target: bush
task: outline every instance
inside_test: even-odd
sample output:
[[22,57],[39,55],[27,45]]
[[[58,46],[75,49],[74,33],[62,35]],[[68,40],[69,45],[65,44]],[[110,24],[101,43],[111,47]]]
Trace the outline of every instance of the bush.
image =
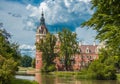
[[55,71],[56,69],[55,65],[52,65],[48,67],[48,71],[51,72],[51,71]]
[[113,65],[109,65],[109,66],[103,63],[98,62],[100,61],[96,61],[94,62],[89,66],[88,73],[91,78],[101,80],[112,80],[116,79],[116,71],[114,66]]
[[113,80],[117,78],[116,73],[115,75],[116,71],[114,67],[115,66],[110,65],[112,66],[106,66],[104,69],[104,74],[105,72],[104,76],[106,80],[111,80],[112,79]]
[[51,72],[56,70],[56,68],[54,64],[49,65],[49,66],[45,63],[41,70],[43,72]]
[[9,83],[14,76],[17,65],[17,64],[12,58],[8,59],[3,58],[5,57],[0,56],[0,84],[9,84]]

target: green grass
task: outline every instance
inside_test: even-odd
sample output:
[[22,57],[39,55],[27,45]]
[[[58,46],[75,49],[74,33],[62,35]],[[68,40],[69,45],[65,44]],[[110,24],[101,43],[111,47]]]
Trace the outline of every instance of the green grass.
[[60,77],[74,77],[78,79],[88,79],[88,77],[85,73],[81,72],[73,71],[55,71],[57,72],[53,72],[49,73]]
[[11,84],[39,84],[35,81],[32,81],[20,79],[13,79],[11,82]]
[[120,80],[120,74],[116,74],[117,76],[117,80]]
[[[55,71],[57,72],[53,72],[49,73],[59,77],[74,77],[76,79],[88,79],[92,80],[95,79],[91,77],[90,73],[88,74],[87,75],[86,71],[76,72],[78,71]],[[120,80],[120,74],[116,74],[117,76],[117,80]]]
[[19,68],[17,72],[15,73],[18,75],[34,75],[34,73],[26,73],[29,71],[35,71],[35,68],[29,67],[20,67],[19,65],[18,69]]

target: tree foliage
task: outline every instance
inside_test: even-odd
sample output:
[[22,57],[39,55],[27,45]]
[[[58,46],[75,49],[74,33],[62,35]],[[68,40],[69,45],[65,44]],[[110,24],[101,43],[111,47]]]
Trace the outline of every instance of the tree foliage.
[[[94,76],[98,79],[116,79],[116,74],[115,76],[116,70],[115,66],[116,67],[119,68],[120,59],[119,61],[120,55],[120,38],[119,40],[120,36],[120,18],[119,20],[120,16],[120,1],[118,0],[91,0],[92,5],[92,9],[95,9],[95,11],[91,18],[87,21],[84,24],[83,22],[83,26],[87,26],[92,28],[97,31],[97,36],[95,37],[101,41],[104,41],[106,44],[106,49],[104,49],[100,51],[99,60],[96,60],[98,61],[92,63],[89,68],[89,70],[95,72],[96,76]],[[103,69],[103,70],[100,68],[101,66]]]
[[42,50],[42,56],[43,66],[42,71],[47,72],[55,70],[55,63],[54,65],[53,61],[55,58],[55,54],[54,49],[56,42],[56,37],[53,35],[49,33],[47,33],[46,37],[40,41],[41,42],[37,44],[38,46],[38,48],[41,52]]
[[109,65],[109,67],[107,64],[99,62],[100,61],[93,61],[95,62],[91,62],[93,63],[89,66],[88,73],[91,77],[91,78],[101,80],[111,80],[112,78],[112,80],[116,79],[116,73],[115,75],[116,70],[114,66],[113,65]]
[[107,46],[112,46],[112,47],[114,51],[114,52],[118,52],[120,49],[120,38],[119,40],[120,36],[120,18],[119,20],[120,16],[120,1],[118,0],[93,0],[91,1],[93,6],[92,5],[92,9],[95,8],[95,12],[89,20],[84,23],[83,22],[83,26],[88,26],[92,28],[98,32],[97,36],[95,37],[101,41],[106,41],[107,45],[106,43]]
[[11,58],[11,57],[15,59],[17,62],[19,58],[20,60],[20,53],[18,47],[19,47],[17,43],[11,43],[9,40],[9,39],[11,36],[5,29],[1,28],[0,29],[0,55],[4,56],[6,58]]
[[20,54],[18,49],[18,45],[15,43],[11,43],[9,40],[9,38],[12,36],[3,28],[3,24],[1,22],[0,24],[0,84],[9,84],[11,79],[14,77],[15,72],[17,69],[18,62],[20,58]]
[[78,48],[78,44],[76,40],[76,35],[77,34],[73,33],[67,29],[63,29],[63,31],[61,32],[59,32],[59,37],[61,45],[60,46],[60,52],[62,57],[63,57],[66,70],[69,70],[69,68],[71,65],[71,56],[72,56],[77,52]]
[[116,68],[115,67],[118,62],[118,58],[117,60],[118,56],[112,56],[112,54],[110,54],[111,50],[101,49],[101,51],[99,55],[99,59],[91,63],[91,64],[88,69],[88,74],[89,72],[92,78],[102,80],[100,79],[105,80],[111,80],[112,78],[112,80],[116,79]]
[[12,58],[8,59],[7,59],[2,56],[0,56],[0,84],[9,84],[9,83],[11,80],[12,79],[17,67],[17,62],[15,62]]
[[35,68],[35,61],[36,61],[34,57],[32,60],[31,66],[32,65],[33,68]]
[[24,55],[26,56],[21,57],[21,66],[24,67],[31,67],[32,59],[32,57],[28,56]]

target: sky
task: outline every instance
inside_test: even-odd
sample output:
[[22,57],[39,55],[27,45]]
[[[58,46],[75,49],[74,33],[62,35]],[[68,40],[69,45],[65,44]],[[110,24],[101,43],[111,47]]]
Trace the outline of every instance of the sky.
[[[40,20],[42,9],[43,9],[46,25],[48,29],[51,33],[55,33],[62,30],[62,28],[69,28],[72,32],[76,32],[78,40],[83,42],[85,44],[91,44],[94,42],[96,34],[97,33],[90,28],[89,30],[87,27],[81,28],[81,23],[85,22],[86,21],[91,17],[94,12],[94,11],[90,9],[91,7],[91,5],[90,0],[0,0],[0,22],[2,22],[5,29],[12,35],[12,39],[10,39],[14,42],[18,42],[16,43],[20,44],[20,49],[23,50],[27,49],[30,50],[34,50],[36,48],[34,47],[35,41],[35,37],[36,29],[40,22]],[[33,51],[29,51],[31,52]]]

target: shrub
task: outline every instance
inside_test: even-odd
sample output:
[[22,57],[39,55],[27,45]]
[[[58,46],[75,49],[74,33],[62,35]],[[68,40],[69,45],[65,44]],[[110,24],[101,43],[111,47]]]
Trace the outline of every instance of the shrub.
[[101,80],[112,80],[116,79],[116,71],[114,66],[113,65],[109,65],[109,66],[104,63],[100,63],[99,61],[96,61],[94,62],[89,66],[88,73],[91,78]]
[[17,64],[12,58],[8,59],[3,58],[5,57],[0,56],[0,84],[9,84],[9,83],[14,76]]
[[49,66],[45,64],[47,63],[45,63],[41,70],[43,72],[51,72],[56,70],[56,68],[54,64],[49,65]]

